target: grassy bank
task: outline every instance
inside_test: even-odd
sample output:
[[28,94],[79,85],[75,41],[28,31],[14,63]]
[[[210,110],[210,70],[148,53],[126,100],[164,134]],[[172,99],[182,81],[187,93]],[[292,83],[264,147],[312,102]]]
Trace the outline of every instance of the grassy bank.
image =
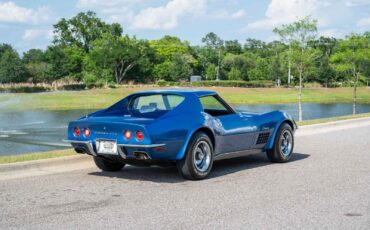
[[[29,161],[36,160],[53,158],[67,156],[76,155],[76,154],[73,149],[68,149],[64,150],[60,150],[45,152],[18,155],[6,156],[0,156],[0,164],[4,164],[11,163]],[[304,122],[298,122],[298,125],[301,126],[315,124],[324,123],[328,122],[344,120],[357,118],[370,117],[370,113],[363,113],[365,114],[361,114],[345,116],[329,118],[320,119],[303,121]]]
[[34,160],[47,159],[59,157],[76,155],[76,154],[73,149],[67,149],[63,150],[57,150],[53,151],[43,152],[34,153],[17,155],[5,156],[0,156],[0,164],[14,163],[17,162],[30,161]]
[[[0,108],[19,110],[36,110],[40,109],[51,110],[90,109],[97,109],[106,107],[110,105],[129,94],[139,91],[151,89],[158,89],[151,86],[142,86],[138,87],[122,87],[114,89],[97,89],[77,91],[61,91],[29,94],[25,93],[13,94],[0,94]],[[247,88],[217,87],[207,87],[203,89],[213,90],[217,92],[231,104],[259,104],[297,103],[297,89],[277,88]],[[319,88],[315,89],[303,89],[303,103],[352,103],[352,88]],[[358,89],[358,103],[370,103],[370,89],[362,87]]]

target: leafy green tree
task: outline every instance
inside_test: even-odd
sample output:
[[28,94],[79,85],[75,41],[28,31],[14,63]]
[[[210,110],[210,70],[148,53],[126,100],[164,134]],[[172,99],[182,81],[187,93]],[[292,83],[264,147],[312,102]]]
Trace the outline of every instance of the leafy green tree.
[[240,70],[235,67],[231,67],[233,68],[229,71],[231,72],[228,72],[228,76],[227,74],[229,80],[242,80],[242,74]]
[[27,78],[31,80],[34,83],[43,82],[46,76],[46,75],[48,68],[48,64],[46,61],[46,56],[44,52],[42,50],[38,49],[31,49],[28,51],[23,53],[22,63],[23,62],[24,63],[26,70]]
[[90,11],[86,12],[81,12],[76,15],[70,19],[63,18],[58,22],[54,26],[54,38],[53,43],[57,45],[70,46],[70,45],[79,47],[84,49],[84,51],[88,53],[92,47],[92,43],[96,40],[102,37],[103,34],[108,33],[115,37],[120,37],[122,33],[122,27],[118,23],[108,24],[104,22],[99,18],[98,18],[94,12]]
[[31,49],[26,52],[23,53],[22,62],[26,64],[31,63],[35,63],[44,62],[46,59],[44,51],[43,51],[40,49]]
[[170,68],[170,72],[173,80],[175,81],[182,80],[188,80],[189,78],[193,73],[192,69],[189,63],[189,56],[188,59],[185,55],[177,54],[174,54]]
[[317,50],[320,50],[322,55],[319,57],[318,61],[317,70],[317,74],[311,79],[306,79],[309,81],[315,81],[319,82],[327,87],[331,82],[335,80],[336,73],[332,66],[330,64],[330,58],[334,51],[337,45],[337,39],[333,38],[325,37],[321,36],[319,39],[311,41],[309,45]]
[[84,50],[77,46],[72,46],[54,45],[48,47],[45,53],[46,62],[48,63],[48,67],[45,79],[48,83],[68,76],[76,79],[77,80],[81,80],[81,75],[83,64]]
[[357,87],[358,81],[362,73],[363,73],[370,63],[370,47],[369,49],[370,42],[370,38],[366,36],[352,34],[345,39],[339,42],[339,49],[330,59],[333,64],[333,67],[339,72],[343,72],[347,74],[352,76],[353,88],[353,114],[356,114]]
[[[275,28],[274,31],[284,38],[288,38],[289,42],[289,47],[295,48],[294,53],[291,53],[289,56],[296,68],[298,72],[299,76],[299,94],[298,99],[299,109],[299,121],[302,121],[302,109],[301,105],[302,97],[302,86],[303,82],[304,72],[307,68],[307,65],[310,65],[314,60],[316,58],[315,53],[312,49],[306,50],[307,46],[309,42],[315,39],[317,30],[317,20],[313,20],[309,17],[305,17],[297,21],[287,25],[283,25],[282,28]],[[291,47],[293,43],[294,47]]]
[[249,77],[250,80],[264,80],[268,79],[271,80],[273,76],[272,77],[270,66],[267,60],[263,58],[258,57],[256,61],[255,66],[253,69],[251,69]]
[[149,42],[150,47],[155,51],[157,63],[154,68],[154,75],[157,80],[164,79],[162,80],[172,81],[183,80],[188,79],[193,72],[194,67],[198,65],[198,61],[194,58],[192,54],[193,50],[190,49],[188,42],[182,42],[179,38],[170,36],[166,36],[158,40],[153,40]]
[[[108,33],[103,35],[101,39],[98,39],[93,42],[93,48],[87,56],[85,60],[85,70],[98,76],[107,76],[105,77],[114,76],[115,83],[120,84],[125,80],[128,81],[127,77],[129,72],[142,61],[147,58],[145,50],[142,45],[143,41],[138,40],[135,38],[130,38],[129,36],[115,37]],[[110,79],[102,79],[107,81]]]
[[216,78],[217,73],[216,68],[217,68],[214,64],[210,63],[207,67],[205,73],[206,80],[215,80]]
[[0,44],[0,82],[3,83],[13,83],[22,82],[26,80],[25,68],[16,50],[13,49],[11,45],[7,44]]
[[149,42],[150,47],[154,50],[157,56],[157,58],[159,62],[171,60],[174,56],[176,54],[188,54],[190,49],[190,45],[186,42],[182,42],[179,38],[171,36],[166,36],[158,40],[153,40]]
[[229,72],[233,71],[238,70],[238,73],[240,73],[240,79],[238,80],[247,80],[248,78],[248,74],[249,70],[251,67],[250,63],[246,57],[245,55],[237,55],[229,53],[223,58],[222,63],[222,68],[221,70],[223,75],[228,76],[229,79]]
[[[214,64],[217,65],[216,73],[216,80],[219,80],[220,78],[220,69],[222,53],[223,44],[224,44],[223,40],[216,35],[215,33],[211,32],[210,31],[203,39],[202,37],[202,42],[205,44],[207,52],[207,55],[209,62]],[[212,62],[213,58],[214,60],[217,55],[217,63]]]
[[239,54],[241,54],[242,50],[242,47],[240,43],[236,40],[228,40],[230,41],[225,41],[225,47],[226,53]]

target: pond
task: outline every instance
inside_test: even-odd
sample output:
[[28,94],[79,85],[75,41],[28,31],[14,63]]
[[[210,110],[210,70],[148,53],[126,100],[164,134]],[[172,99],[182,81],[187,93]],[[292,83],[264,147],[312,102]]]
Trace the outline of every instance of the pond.
[[[8,112],[0,111],[0,155],[10,155],[51,150],[64,148],[70,146],[61,141],[66,138],[68,122],[76,119],[93,111],[85,110],[71,110],[69,111],[36,111]],[[303,104],[303,119],[305,120],[347,115],[352,113],[352,104]],[[259,104],[257,105],[237,105],[233,107],[237,110],[241,110],[261,113],[276,110],[282,110],[288,112],[296,119],[298,114],[297,108],[297,104]],[[370,112],[370,104],[357,104],[357,113],[363,113]]]

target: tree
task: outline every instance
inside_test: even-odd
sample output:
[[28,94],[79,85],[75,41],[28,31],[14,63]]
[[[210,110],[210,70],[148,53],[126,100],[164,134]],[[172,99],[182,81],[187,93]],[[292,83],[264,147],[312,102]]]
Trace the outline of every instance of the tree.
[[103,34],[108,33],[115,37],[120,37],[122,33],[122,27],[118,23],[108,24],[102,21],[98,18],[94,12],[90,11],[86,12],[80,12],[75,16],[69,19],[62,18],[58,23],[54,25],[54,38],[53,43],[57,45],[69,46],[70,45],[76,46],[82,48],[88,53],[92,47],[92,43],[97,39],[101,38]]
[[293,61],[299,74],[299,94],[298,99],[299,109],[299,121],[302,121],[302,108],[301,104],[302,98],[302,92],[303,74],[308,64],[313,63],[315,56],[312,54],[315,52],[306,52],[307,44],[311,41],[316,37],[317,27],[317,20],[311,20],[311,18],[307,16],[297,21],[287,25],[284,25],[280,28],[275,28],[274,32],[279,34],[284,39],[288,38],[289,42],[289,47],[293,49],[292,44],[294,44],[294,48],[298,49],[300,51],[290,55],[290,60]]
[[72,46],[56,45],[52,45],[54,46],[49,46],[45,52],[45,56],[48,67],[45,79],[48,83],[62,78],[68,76],[75,78],[77,80],[81,80],[81,75],[83,64],[84,51],[81,47],[70,45]]
[[[217,66],[216,73],[217,71],[216,80],[219,80],[221,60],[221,53],[223,45],[223,40],[220,39],[215,33],[211,32],[210,31],[203,39],[202,37],[202,42],[205,43],[206,47],[207,47],[208,51],[212,51],[210,53],[217,51],[218,55],[217,64]],[[209,55],[210,56],[213,54]],[[216,64],[215,62],[214,64]]]
[[329,60],[333,53],[337,45],[337,39],[331,37],[325,37],[321,36],[320,38],[311,42],[310,41],[310,46],[316,49],[316,50],[320,50],[322,55],[319,57],[318,62],[317,69],[317,73],[313,79],[309,79],[307,80],[315,81],[319,82],[327,87],[329,86],[331,82],[335,79],[336,73],[335,75],[335,71],[331,65]]
[[195,52],[190,49],[188,42],[182,42],[179,38],[170,36],[166,36],[158,40],[153,40],[149,42],[151,48],[155,51],[157,63],[154,68],[154,74],[156,79],[161,79],[169,81],[174,81],[188,79],[193,72],[193,68],[199,63],[193,56],[190,52]]
[[365,33],[364,36],[352,34],[345,39],[339,42],[339,49],[330,59],[333,64],[333,66],[337,71],[352,75],[353,87],[353,114],[356,114],[357,86],[360,75],[367,67],[370,63],[370,51],[369,47],[370,43],[370,37],[367,37]]
[[18,53],[13,49],[11,45],[7,44],[0,44],[0,83],[9,83],[22,82],[26,80],[25,77],[25,68],[19,57]]
[[138,63],[147,57],[144,49],[142,45],[143,41],[137,40],[135,37],[131,38],[128,36],[116,37],[108,33],[103,35],[101,39],[96,39],[93,43],[92,49],[85,59],[85,70],[88,72],[93,73],[97,76],[114,76],[115,82],[120,85],[127,77],[129,71],[139,64]]
[[263,58],[258,57],[256,61],[255,67],[250,71],[250,74],[249,79],[252,80],[271,80],[272,76],[270,66],[267,60]]
[[158,40],[153,40],[149,42],[150,47],[154,50],[157,56],[158,61],[161,62],[171,60],[175,54],[189,54],[189,52],[190,48],[188,43],[186,42],[182,42],[179,38],[172,36],[166,36]]
[[251,67],[251,65],[245,55],[237,55],[229,53],[227,54],[226,54],[222,61],[221,71],[223,75],[227,76],[230,80],[230,76],[229,74],[231,71],[235,72],[231,74],[233,77],[235,81],[236,75],[236,70],[237,72],[237,76],[238,80],[247,80],[248,78],[248,71]]
[[242,80],[242,75],[241,71],[234,67],[233,67],[228,74],[228,76],[227,74],[229,80]]
[[217,70],[216,72],[217,67],[214,64],[210,63],[207,67],[205,72],[206,80],[215,80],[217,75]]
[[193,73],[192,69],[189,63],[189,57],[187,57],[184,55],[178,54],[174,54],[170,68],[170,73],[172,77],[172,80],[176,81],[181,80],[187,80]]
[[38,49],[31,49],[26,52],[23,53],[23,56],[22,61],[25,66],[27,74],[27,78],[33,82],[34,83],[40,82],[44,81],[48,67],[45,54],[42,50]]
[[225,47],[226,53],[239,54],[241,54],[242,50],[241,44],[236,40],[228,40],[230,41],[225,41]]

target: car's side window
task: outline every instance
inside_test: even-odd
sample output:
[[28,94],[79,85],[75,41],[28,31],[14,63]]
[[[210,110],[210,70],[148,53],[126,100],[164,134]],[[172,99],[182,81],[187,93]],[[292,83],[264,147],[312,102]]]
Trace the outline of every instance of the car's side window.
[[142,95],[132,98],[127,107],[128,113],[133,116],[156,118],[164,114],[178,106],[184,100],[184,96],[165,94],[154,94],[150,95]]
[[200,101],[202,105],[204,111],[209,114],[213,116],[218,116],[230,114],[234,113],[232,109],[230,108],[216,96],[212,95],[213,96],[205,96],[200,98]]
[[164,95],[164,99],[165,103],[168,103],[168,107],[171,109],[172,109],[176,107],[183,102],[184,98],[183,96],[175,95]]
[[147,113],[154,112],[160,110],[166,110],[166,107],[164,103],[162,95],[158,94],[159,95],[148,95],[142,96],[135,98],[132,105],[132,109],[138,111],[143,114],[143,113]]

